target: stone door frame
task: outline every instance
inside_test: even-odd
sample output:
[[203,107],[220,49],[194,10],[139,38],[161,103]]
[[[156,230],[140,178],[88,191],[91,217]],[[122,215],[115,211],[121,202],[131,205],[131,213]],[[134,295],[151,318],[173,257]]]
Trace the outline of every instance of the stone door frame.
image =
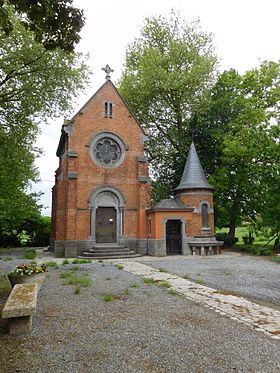
[[116,209],[116,243],[120,243],[124,236],[124,214],[125,200],[123,195],[120,191],[113,187],[109,186],[102,186],[95,189],[91,194],[89,199],[90,221],[90,230],[89,239],[96,245],[96,212],[98,207],[111,207]]

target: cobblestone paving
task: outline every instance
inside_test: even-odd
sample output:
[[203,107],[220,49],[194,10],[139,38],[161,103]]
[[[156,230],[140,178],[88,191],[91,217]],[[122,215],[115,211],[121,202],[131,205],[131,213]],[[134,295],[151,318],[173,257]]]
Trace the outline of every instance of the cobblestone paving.
[[171,286],[171,288],[187,298],[199,303],[214,310],[222,315],[228,316],[232,319],[249,325],[253,327],[257,330],[265,333],[275,339],[280,339],[280,312],[274,309],[262,306],[254,303],[242,297],[225,294],[221,291],[198,284],[173,274],[166,273],[144,264],[129,260],[114,260],[114,261],[122,264],[124,270],[139,276],[152,278],[156,282],[167,281]]

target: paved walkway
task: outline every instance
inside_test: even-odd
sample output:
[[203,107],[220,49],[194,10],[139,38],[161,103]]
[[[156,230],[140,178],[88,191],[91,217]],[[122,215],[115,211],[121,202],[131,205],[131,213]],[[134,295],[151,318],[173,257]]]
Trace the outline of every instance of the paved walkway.
[[226,294],[222,292],[193,282],[182,278],[176,275],[163,272],[144,264],[129,260],[112,260],[112,262],[122,264],[124,270],[139,276],[152,278],[156,282],[167,281],[171,286],[171,288],[187,298],[199,303],[214,310],[222,315],[228,316],[232,319],[249,325],[253,327],[257,330],[265,333],[275,339],[280,339],[280,312],[276,310],[256,304],[244,298],[232,295]]

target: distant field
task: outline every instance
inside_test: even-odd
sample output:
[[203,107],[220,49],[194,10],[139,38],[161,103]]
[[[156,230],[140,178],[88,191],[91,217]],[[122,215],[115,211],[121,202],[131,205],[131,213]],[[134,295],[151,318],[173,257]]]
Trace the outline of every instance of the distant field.
[[[238,242],[236,244],[237,246],[241,245],[245,245],[244,244],[242,237],[247,236],[249,236],[249,229],[246,227],[238,227],[236,228],[235,237],[236,237],[238,238]],[[267,238],[262,235],[258,236],[257,237],[254,233],[253,237],[255,238],[254,243],[254,245],[259,246],[264,246],[272,237]],[[227,228],[224,228],[217,230],[216,233],[227,233],[229,229]],[[267,246],[272,248],[274,243],[274,240],[267,245]]]

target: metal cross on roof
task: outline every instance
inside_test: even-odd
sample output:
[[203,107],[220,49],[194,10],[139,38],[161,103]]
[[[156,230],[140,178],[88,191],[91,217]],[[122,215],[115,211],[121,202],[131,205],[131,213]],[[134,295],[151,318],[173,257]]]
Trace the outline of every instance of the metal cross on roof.
[[114,70],[110,68],[111,67],[107,64],[104,69],[104,67],[101,69],[106,72],[106,81],[110,80],[111,76],[110,75],[111,72],[114,72]]

